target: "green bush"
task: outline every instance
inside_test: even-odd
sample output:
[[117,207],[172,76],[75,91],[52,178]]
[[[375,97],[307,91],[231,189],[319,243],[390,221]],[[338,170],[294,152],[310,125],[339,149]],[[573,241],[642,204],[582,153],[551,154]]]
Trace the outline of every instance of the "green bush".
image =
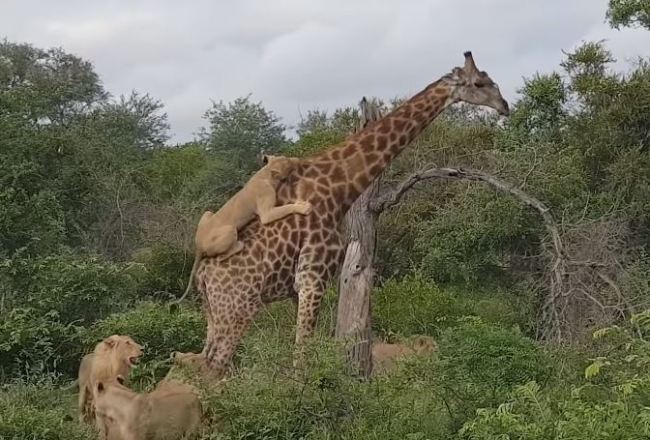
[[497,194],[490,188],[475,186],[455,195],[447,204],[445,215],[436,215],[422,222],[420,235],[415,242],[415,253],[423,255],[420,268],[430,278],[441,281],[464,282],[478,283],[486,279],[505,278],[503,268],[506,255],[526,249],[536,242],[533,234],[538,232],[538,217],[517,200],[502,194]]
[[340,423],[353,409],[354,391],[357,387],[352,378],[344,373],[345,369],[339,347],[330,341],[316,339],[305,350],[305,373],[296,377],[291,365],[292,347],[287,345],[271,347],[264,355],[266,362],[254,362],[250,368],[240,369],[219,394],[212,396],[209,402],[212,411],[218,415],[220,427],[225,439],[297,439],[309,437],[310,433],[324,429],[330,432],[336,432]]
[[630,403],[623,395],[610,399],[601,396],[597,399],[592,398],[580,386],[570,385],[570,392],[565,392],[562,399],[553,398],[546,393],[534,382],[515,388],[510,400],[496,408],[480,409],[473,420],[465,424],[460,432],[463,439],[482,440],[505,438],[516,440],[543,440],[551,438],[580,440],[645,439],[650,436],[650,411],[647,406]]
[[[63,213],[60,205],[50,190],[42,190],[35,194],[28,194],[25,190],[8,187],[4,178],[0,178],[0,205],[2,209],[0,213],[0,257],[9,257],[15,254],[46,255],[58,249],[63,241],[65,225]],[[0,155],[0,176],[8,176],[14,173],[23,174],[27,170],[6,170],[4,166],[4,158]]]
[[387,336],[394,334],[406,335],[421,334],[438,335],[447,328],[457,325],[460,319],[466,316],[478,316],[485,322],[507,326],[516,326],[522,329],[529,329],[533,327],[531,299],[521,292],[526,289],[516,286],[506,289],[485,285],[477,288],[466,285],[448,285],[440,286],[417,273],[398,280],[390,278],[373,296],[373,325],[377,331]]
[[292,365],[293,347],[288,338],[257,334],[248,341],[257,350],[243,352],[241,365],[217,393],[208,393],[208,406],[213,425],[205,431],[218,433],[217,439],[351,439],[368,438],[388,440],[406,438],[449,438],[448,417],[438,396],[432,389],[434,376],[425,372],[432,370],[433,359],[429,358],[413,360],[392,375],[364,383],[346,373],[341,346],[328,337],[316,336],[305,349],[305,371],[296,375]]
[[171,312],[168,304],[145,302],[126,312],[113,314],[92,326],[82,337],[83,344],[90,350],[95,344],[109,335],[116,334],[129,335],[137,342],[145,347],[141,364],[133,372],[134,382],[145,382],[150,383],[161,377],[168,366],[168,361],[172,351],[193,352],[201,351],[206,329],[206,325],[202,313],[194,309],[185,306]]
[[63,255],[36,259],[22,259],[4,260],[0,266],[0,280],[3,289],[4,308],[0,310],[0,377],[32,376],[36,373],[52,373],[73,375],[76,371],[82,350],[78,335],[83,328],[112,313],[126,308],[135,302],[141,273],[138,266],[105,262],[92,258],[83,259],[71,256]]
[[89,325],[110,313],[126,308],[136,300],[143,269],[137,265],[106,262],[94,257],[78,257],[70,255],[60,255],[38,259],[21,259],[5,260],[0,268],[0,277],[7,287],[8,294],[7,305],[33,308],[39,314],[56,313],[60,321],[67,324]]
[[0,380],[19,377],[32,381],[38,381],[41,376],[56,376],[62,374],[73,375],[77,368],[82,350],[78,336],[80,327],[73,324],[65,324],[60,321],[57,312],[44,313],[36,309],[25,307],[20,307],[3,314],[3,318],[0,322]]
[[373,324],[379,332],[389,335],[394,333],[404,335],[421,334],[438,335],[444,329],[457,323],[458,319],[469,312],[462,298],[442,290],[433,283],[416,274],[406,277],[400,281],[391,279],[374,294]]
[[477,316],[487,323],[499,325],[506,327],[517,327],[530,336],[533,332],[536,324],[535,319],[534,300],[530,292],[530,288],[525,284],[521,284],[504,288],[487,285],[476,289],[469,290],[468,286],[450,286],[445,288],[446,291],[456,292],[466,298],[469,310],[468,315]]
[[170,244],[160,243],[148,248],[142,249],[135,254],[133,259],[144,266],[144,274],[141,287],[142,292],[154,298],[169,299],[179,297],[184,291],[188,281],[193,261],[193,256],[181,249]]
[[551,359],[533,341],[525,337],[518,331],[484,323],[479,318],[466,318],[459,326],[445,330],[438,342],[438,364],[437,379],[442,390],[441,396],[448,406],[455,408],[455,419],[460,420],[470,415],[478,408],[495,405],[504,400],[513,387],[533,380],[542,383],[548,380],[552,374]]

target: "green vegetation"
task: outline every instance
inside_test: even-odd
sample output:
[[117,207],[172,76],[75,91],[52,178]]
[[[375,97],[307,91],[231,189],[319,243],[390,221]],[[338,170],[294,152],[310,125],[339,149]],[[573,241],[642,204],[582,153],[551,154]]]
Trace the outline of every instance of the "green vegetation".
[[[218,391],[206,391],[204,403],[208,419],[203,439],[528,439],[640,439],[650,437],[650,343],[650,256],[650,63],[642,58],[622,74],[611,71],[612,58],[604,43],[587,43],[567,55],[557,70],[525,79],[509,120],[502,125],[492,116],[464,107],[448,110],[387,171],[382,185],[387,189],[424,164],[480,169],[518,186],[550,206],[564,250],[566,292],[559,298],[549,297],[551,236],[538,215],[518,201],[481,184],[458,181],[421,183],[380,219],[376,290],[373,297],[373,326],[377,335],[392,342],[418,334],[432,335],[438,343],[434,355],[403,360],[392,373],[364,383],[346,373],[340,347],[330,338],[336,307],[335,292],[327,294],[317,335],[307,348],[305,375],[297,378],[292,368],[295,307],[291,302],[271,305],[260,314],[235,357],[234,376]],[[160,102],[144,93],[111,99],[90,63],[59,49],[46,50],[5,41],[0,46],[0,439],[91,439],[94,433],[76,421],[76,391],[68,386],[75,377],[80,359],[101,339],[114,333],[127,334],[145,346],[144,360],[131,374],[135,389],[148,390],[168,371],[170,352],[201,350],[206,325],[197,301],[175,309],[168,302],[182,294],[192,262],[191,239],[196,221],[204,209],[219,207],[258,166],[259,150],[306,156],[341,140],[357,125],[358,113],[352,106],[331,113],[309,111],[292,142],[274,113],[248,97],[213,105],[205,114],[206,126],[195,142],[169,146],[167,120]],[[611,1],[607,17],[613,26],[648,26],[648,1]],[[551,324],[562,345],[538,339]],[[563,314],[557,322],[547,322],[548,310]]]

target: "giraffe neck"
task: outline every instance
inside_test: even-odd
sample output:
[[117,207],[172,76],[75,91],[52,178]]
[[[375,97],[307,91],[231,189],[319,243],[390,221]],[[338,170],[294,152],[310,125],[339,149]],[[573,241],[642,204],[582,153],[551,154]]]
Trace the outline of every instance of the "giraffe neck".
[[442,112],[447,105],[453,103],[451,87],[442,80],[438,80],[399,106],[383,118],[353,135],[340,144],[314,157],[316,161],[335,162],[344,169],[345,173],[337,178],[330,176],[330,186],[346,187],[346,191],[338,192],[345,197],[337,199],[347,209],[354,201],[389,164],[397,156]]

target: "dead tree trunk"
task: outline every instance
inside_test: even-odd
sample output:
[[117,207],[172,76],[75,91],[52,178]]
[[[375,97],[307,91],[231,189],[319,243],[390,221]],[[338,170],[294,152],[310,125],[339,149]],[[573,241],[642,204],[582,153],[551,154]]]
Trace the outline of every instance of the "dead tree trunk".
[[[350,208],[345,217],[344,224],[347,246],[338,286],[339,294],[335,336],[348,341],[347,354],[348,364],[353,372],[365,378],[369,377],[372,371],[371,318],[371,294],[374,284],[374,264],[377,236],[376,226],[378,213],[369,207],[377,194],[381,177],[377,177]],[[361,128],[380,117],[378,108],[374,102],[369,102],[364,98],[360,101],[361,115]]]

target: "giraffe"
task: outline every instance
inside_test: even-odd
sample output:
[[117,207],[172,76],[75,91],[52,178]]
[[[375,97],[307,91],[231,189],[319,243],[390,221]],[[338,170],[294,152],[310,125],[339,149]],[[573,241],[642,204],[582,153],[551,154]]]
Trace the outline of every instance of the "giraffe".
[[234,352],[258,311],[265,304],[288,298],[297,299],[298,306],[295,342],[298,348],[314,331],[326,284],[337,272],[343,256],[344,246],[339,226],[348,208],[374,179],[449,105],[460,102],[491,107],[504,117],[510,113],[497,85],[486,72],[479,71],[470,52],[465,52],[465,67],[456,67],[381,119],[368,125],[362,130],[321,153],[302,159],[291,174],[277,189],[278,203],[285,204],[301,200],[311,203],[314,210],[307,216],[291,215],[266,226],[255,220],[242,230],[240,236],[245,250],[223,261],[212,258],[203,259],[197,273],[197,286],[202,295],[207,321],[207,334],[202,354],[210,370],[217,376],[225,374]]

